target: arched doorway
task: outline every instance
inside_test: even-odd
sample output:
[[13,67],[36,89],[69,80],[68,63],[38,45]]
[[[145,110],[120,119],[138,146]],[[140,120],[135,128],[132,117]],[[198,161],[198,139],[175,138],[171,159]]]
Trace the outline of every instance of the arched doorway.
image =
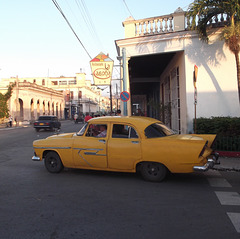
[[30,106],[30,118],[32,120],[30,121],[35,120],[34,113],[34,101],[35,100],[31,99]]
[[54,101],[52,104],[52,115],[56,114],[55,113],[54,108]]
[[19,118],[18,122],[19,121],[23,121],[24,119],[23,103],[23,100],[19,98],[19,102],[17,103],[19,103],[18,107],[18,111],[19,113],[18,112]]
[[50,115],[50,102],[48,102],[48,115]]
[[37,104],[37,118],[39,118],[40,114],[40,101],[38,99]]
[[58,118],[58,101],[56,104],[56,115]]
[[43,103],[42,107],[43,105],[42,110],[42,114],[45,115],[45,101],[43,101]]

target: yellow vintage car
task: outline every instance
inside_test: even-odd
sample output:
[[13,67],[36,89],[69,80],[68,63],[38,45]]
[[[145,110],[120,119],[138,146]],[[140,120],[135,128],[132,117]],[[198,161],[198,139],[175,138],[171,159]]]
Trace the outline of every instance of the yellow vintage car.
[[211,148],[216,135],[191,135],[193,134],[179,135],[175,134],[165,125],[161,122],[152,118],[136,116],[126,117],[100,117],[89,120],[81,129],[78,133],[68,133],[51,136],[45,139],[37,140],[33,141],[34,155],[31,160],[40,161],[44,159],[45,166],[48,171],[52,173],[59,173],[64,167],[86,169],[125,172],[139,172],[145,180],[152,181],[162,181],[166,176],[168,172],[177,173],[190,173],[196,171],[205,171],[214,166],[218,161],[218,155]]

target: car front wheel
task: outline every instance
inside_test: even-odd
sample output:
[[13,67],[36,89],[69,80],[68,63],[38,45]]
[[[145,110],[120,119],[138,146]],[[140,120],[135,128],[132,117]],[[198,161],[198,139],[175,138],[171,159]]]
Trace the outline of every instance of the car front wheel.
[[141,168],[140,171],[143,178],[144,179],[148,181],[157,182],[163,181],[165,178],[167,174],[167,168],[162,164],[154,162],[144,162],[141,164]]
[[59,156],[56,152],[48,152],[46,156],[45,157],[45,161],[44,159],[45,166],[48,171],[52,173],[58,173],[63,169],[63,165],[61,160]]

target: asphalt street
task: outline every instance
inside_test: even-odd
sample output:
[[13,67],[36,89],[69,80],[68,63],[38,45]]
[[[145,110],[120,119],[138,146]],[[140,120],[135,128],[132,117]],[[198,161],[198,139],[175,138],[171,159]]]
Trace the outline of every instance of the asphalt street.
[[[232,172],[221,172],[210,170],[205,173],[181,174],[170,175],[163,183],[152,183],[144,181],[138,176],[134,174],[102,172],[86,170],[66,169],[61,174],[51,174],[46,171],[43,162],[33,162],[31,158],[33,154],[32,144],[33,140],[43,138],[53,134],[53,132],[36,132],[31,126],[8,129],[0,129],[0,214],[0,239],[19,238],[30,239],[39,238],[49,239],[62,238],[137,238],[217,238],[240,238],[240,173]],[[64,121],[60,132],[77,132],[80,128],[80,124],[77,125],[70,121]],[[222,158],[222,164],[239,167],[239,159],[232,159]]]

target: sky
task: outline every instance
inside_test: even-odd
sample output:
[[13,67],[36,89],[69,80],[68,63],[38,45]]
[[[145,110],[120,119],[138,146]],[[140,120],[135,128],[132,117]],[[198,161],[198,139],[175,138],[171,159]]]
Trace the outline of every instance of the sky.
[[[124,28],[121,23],[130,16],[137,20],[140,19],[171,14],[180,6],[185,11],[193,0],[166,0],[93,0],[56,0],[61,9],[77,36],[77,38],[53,2],[55,0],[0,0],[0,79],[12,77],[42,77],[63,76],[70,77],[81,71],[85,73],[88,80],[92,80],[90,65],[90,60],[102,52],[114,60],[114,64],[118,65],[119,63],[116,58],[117,54],[115,40],[124,39]],[[113,74],[113,78],[118,78],[119,71],[116,69]]]

